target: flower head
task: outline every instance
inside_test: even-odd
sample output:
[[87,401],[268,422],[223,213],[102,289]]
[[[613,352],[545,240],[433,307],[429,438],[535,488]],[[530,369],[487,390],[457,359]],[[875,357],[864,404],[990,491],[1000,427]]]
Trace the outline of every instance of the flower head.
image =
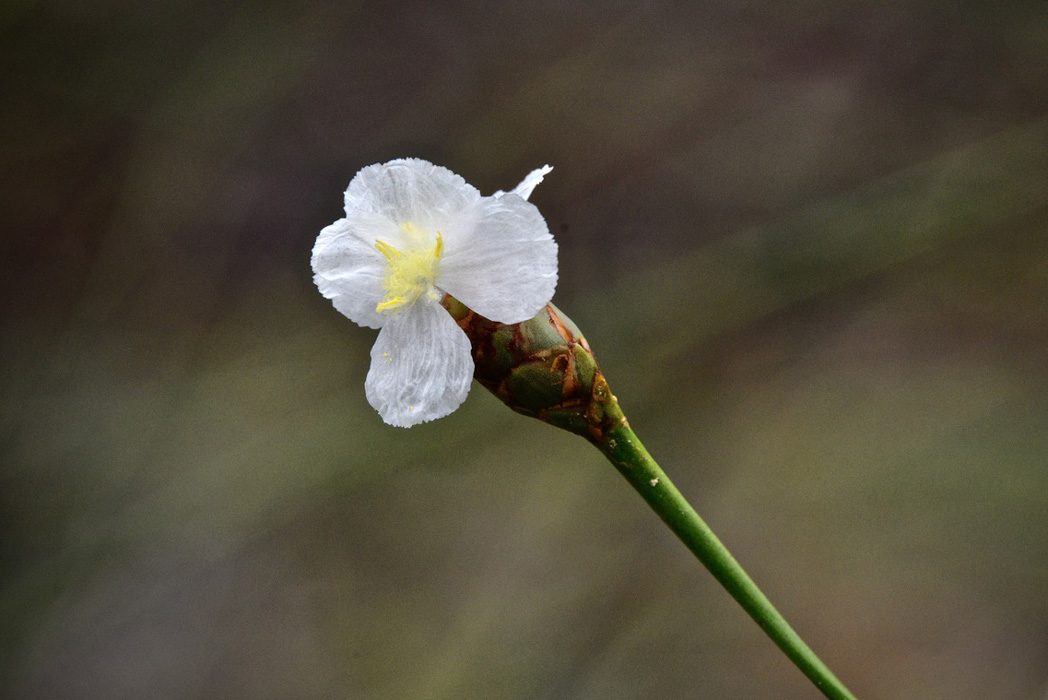
[[312,255],[313,278],[322,294],[341,312],[359,325],[381,329],[371,353],[371,364],[365,384],[366,398],[388,424],[407,427],[450,414],[465,400],[474,371],[468,338],[440,303],[448,293],[476,312],[494,321],[511,324],[529,320],[551,300],[557,279],[557,246],[537,208],[525,200],[549,170],[549,166],[532,172],[515,190],[486,197],[451,171],[419,159],[401,159],[365,167],[352,179],[345,193],[346,216],[320,231]]

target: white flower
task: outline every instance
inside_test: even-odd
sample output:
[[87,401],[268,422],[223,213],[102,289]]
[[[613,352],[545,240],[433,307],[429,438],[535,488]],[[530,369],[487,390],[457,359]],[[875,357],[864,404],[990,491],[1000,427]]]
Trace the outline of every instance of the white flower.
[[515,190],[486,197],[451,171],[420,159],[401,159],[365,167],[352,179],[345,193],[346,217],[321,230],[312,252],[313,277],[321,293],[342,313],[359,325],[381,329],[371,353],[371,366],[364,386],[368,400],[388,424],[405,428],[450,414],[466,399],[474,371],[469,339],[440,303],[447,292],[484,317],[507,324],[529,320],[551,300],[557,282],[557,246],[537,208],[525,200],[551,168],[547,166],[529,174]]

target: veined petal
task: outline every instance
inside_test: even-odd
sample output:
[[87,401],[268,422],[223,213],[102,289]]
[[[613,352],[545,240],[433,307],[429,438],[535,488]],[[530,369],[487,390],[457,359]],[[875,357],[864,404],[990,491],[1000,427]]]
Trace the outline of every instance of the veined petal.
[[475,205],[480,198],[479,191],[450,170],[420,159],[399,159],[385,163],[368,166],[359,171],[350,183],[345,193],[345,207],[348,217],[352,219],[358,212],[377,214],[394,222],[398,227],[409,225],[422,230],[439,230],[447,220],[455,218],[456,214]]
[[469,339],[440,304],[419,302],[402,313],[391,316],[381,330],[371,353],[371,366],[365,382],[365,391],[368,400],[387,424],[399,427],[408,427],[448,415],[461,405],[468,393],[474,370]]
[[502,323],[517,323],[530,319],[551,300],[557,281],[557,246],[537,208],[516,194],[508,193],[500,197],[484,197],[478,205],[479,219],[469,234],[447,241],[436,283],[439,288],[451,294],[480,315]]
[[[527,200],[537,185],[541,183],[546,175],[552,171],[553,167],[547,164],[541,168],[531,171],[511,192]],[[493,196],[500,197],[507,193],[501,190],[496,192]]]
[[324,228],[319,235],[312,251],[312,265],[315,283],[324,297],[331,299],[336,309],[358,324],[366,327],[380,328],[387,319],[375,310],[384,297],[383,280],[387,261],[375,246],[375,239],[396,231],[392,223],[371,213],[350,219],[341,219]]

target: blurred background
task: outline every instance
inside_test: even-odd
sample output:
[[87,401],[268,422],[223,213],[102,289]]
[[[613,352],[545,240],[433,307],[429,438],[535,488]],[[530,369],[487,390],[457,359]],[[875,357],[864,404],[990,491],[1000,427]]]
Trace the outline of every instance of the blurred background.
[[820,697],[588,443],[512,413],[478,387],[452,417],[405,431],[384,426],[361,391],[374,334],[340,316],[312,285],[309,253],[318,230],[342,215],[342,192],[359,167],[407,155],[446,165],[485,192],[513,187],[532,167],[556,166],[533,196],[561,245],[558,303],[585,331],[632,423],[648,447],[795,627],[860,698],[1045,699],[1048,690],[1048,6],[1042,0],[1009,3],[845,0],[686,2],[154,2],[21,0],[0,11],[0,191],[4,215],[0,277],[0,686],[5,697],[32,699],[174,698],[807,699]]

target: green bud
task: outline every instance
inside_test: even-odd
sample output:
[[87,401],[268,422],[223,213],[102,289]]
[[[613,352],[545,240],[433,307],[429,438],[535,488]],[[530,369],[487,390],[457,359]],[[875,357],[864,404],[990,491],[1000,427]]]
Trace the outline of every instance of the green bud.
[[578,327],[553,304],[548,304],[531,320],[516,324],[503,324],[484,319],[449,295],[442,302],[470,339],[475,367],[475,379],[516,412],[538,419],[587,438],[598,444],[604,444],[608,431],[628,424],[602,373],[590,347]]

